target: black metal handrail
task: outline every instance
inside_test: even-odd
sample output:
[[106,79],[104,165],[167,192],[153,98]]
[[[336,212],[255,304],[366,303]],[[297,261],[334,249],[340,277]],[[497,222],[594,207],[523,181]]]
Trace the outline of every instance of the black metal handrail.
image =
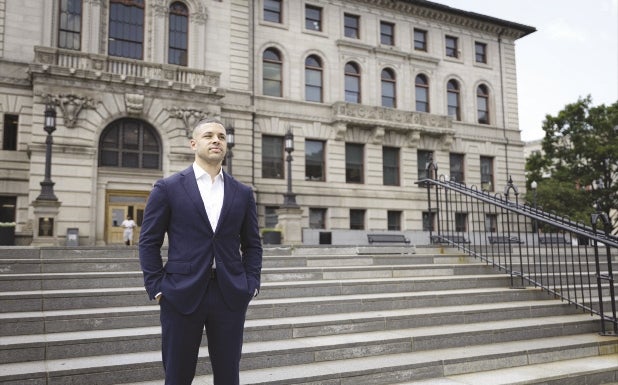
[[[495,193],[486,191],[438,176],[436,167],[430,163],[427,170],[429,177],[416,183],[427,188],[427,201],[432,223],[429,236],[432,243],[451,245],[509,274],[512,288],[522,288],[528,285],[533,285],[601,318],[601,335],[618,335],[618,325],[613,268],[612,264],[618,263],[618,237],[611,235],[611,222],[604,213],[591,213],[591,226],[546,212],[539,208],[518,202],[518,188],[509,179],[503,193]],[[603,225],[601,229],[597,228],[599,222]]]

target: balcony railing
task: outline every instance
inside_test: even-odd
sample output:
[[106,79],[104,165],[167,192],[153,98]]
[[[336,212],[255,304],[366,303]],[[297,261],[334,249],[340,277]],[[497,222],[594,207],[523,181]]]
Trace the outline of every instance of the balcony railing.
[[35,50],[35,64],[40,65],[44,69],[52,67],[58,67],[67,69],[69,74],[75,75],[79,72],[90,78],[101,77],[104,73],[119,76],[122,81],[128,77],[142,78],[146,84],[153,81],[175,82],[187,84],[191,86],[219,87],[220,74],[212,71],[202,70],[173,65],[148,62],[132,59],[87,53],[71,50],[37,46]]

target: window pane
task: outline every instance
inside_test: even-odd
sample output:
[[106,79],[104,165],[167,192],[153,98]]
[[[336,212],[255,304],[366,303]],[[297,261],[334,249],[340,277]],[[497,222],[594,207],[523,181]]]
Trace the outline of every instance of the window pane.
[[168,63],[171,64],[186,66],[187,62],[188,32],[188,9],[182,2],[175,2],[170,6],[169,27]]
[[280,23],[282,22],[281,13],[281,0],[264,0],[264,20],[269,22]]
[[359,20],[360,20],[359,16],[346,14],[344,16],[344,34],[346,37],[358,39],[360,37],[359,32]]
[[494,181],[493,168],[493,158],[481,156],[480,160],[481,170],[481,186],[482,190],[487,191],[494,191],[494,187],[493,179]]
[[450,179],[464,184],[464,154],[449,154],[450,162]]
[[315,181],[325,181],[324,151],[324,141],[305,140],[305,179]]
[[365,219],[365,210],[351,209],[350,212],[350,229],[357,230],[362,230],[366,227],[364,225]]
[[60,13],[59,21],[58,42],[58,48],[81,50],[81,29],[82,7],[82,0],[61,0],[59,9]]
[[283,158],[283,137],[269,136],[264,136],[262,142],[262,177],[268,178],[284,179]]
[[451,57],[457,58],[458,56],[458,45],[457,38],[455,37],[450,36],[446,36],[445,39],[446,56]]
[[19,116],[11,114],[5,114],[4,116],[3,133],[2,150],[14,151],[17,150],[18,124],[19,122]]
[[388,211],[387,214],[387,226],[388,230],[393,231],[400,231],[401,229],[401,211]]
[[383,147],[383,185],[399,185],[399,149],[391,147]]
[[380,22],[380,40],[381,44],[388,45],[394,45],[394,24],[386,22]]
[[346,143],[346,183],[364,183],[364,146],[361,144]]
[[100,156],[99,161],[100,166],[156,169],[160,169],[160,142],[153,128],[146,123],[137,119],[124,118],[113,123],[104,130],[99,143]]
[[143,0],[110,0],[109,33],[109,42],[108,51],[109,55],[137,59],[142,59],[143,55],[143,38],[144,16],[144,7]]
[[430,160],[433,156],[433,151],[419,150],[417,152],[417,158],[418,178],[419,180],[427,178],[427,170],[428,164]]
[[415,50],[426,51],[427,51],[426,32],[427,31],[415,29],[414,32],[414,46]]
[[321,14],[322,8],[316,7],[305,5],[305,28],[308,30],[322,31],[321,22],[322,22],[321,18]]

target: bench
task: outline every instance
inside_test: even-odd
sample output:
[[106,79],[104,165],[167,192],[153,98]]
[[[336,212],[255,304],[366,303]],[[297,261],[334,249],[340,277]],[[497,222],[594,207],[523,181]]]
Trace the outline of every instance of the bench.
[[466,244],[471,242],[462,235],[433,235],[431,238],[431,243],[434,244],[447,244],[450,242],[449,241],[456,244]]
[[509,236],[501,235],[493,236],[489,235],[488,238],[490,244],[503,244],[518,243],[520,244],[525,243],[517,236]]
[[539,235],[539,243],[542,244],[569,244],[571,243],[567,240],[563,234],[554,233],[552,234],[547,234]]
[[409,244],[410,240],[405,237],[405,235],[401,234],[380,233],[378,234],[367,234],[369,244],[380,243],[402,243]]

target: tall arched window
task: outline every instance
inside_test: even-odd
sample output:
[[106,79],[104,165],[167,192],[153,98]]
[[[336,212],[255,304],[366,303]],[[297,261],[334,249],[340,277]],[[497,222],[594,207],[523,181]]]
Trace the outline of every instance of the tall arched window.
[[306,58],[305,63],[305,101],[322,102],[323,74],[322,61],[317,55],[311,55]]
[[360,70],[358,64],[353,62],[350,62],[345,65],[344,73],[345,71],[345,101],[352,103],[361,103],[361,87],[360,83],[361,77]]
[[447,97],[448,111],[448,115],[453,117],[456,120],[461,120],[460,101],[460,90],[459,83],[455,80],[450,80],[447,84]]
[[490,124],[489,103],[489,91],[487,85],[482,84],[477,87],[477,115],[478,123],[483,124]]
[[169,35],[168,58],[168,63],[177,65],[188,66],[188,20],[189,12],[187,6],[183,3],[178,1],[171,4],[169,10]]
[[429,105],[429,83],[427,77],[422,74],[416,75],[415,85],[416,111],[423,112],[430,112]]
[[396,80],[394,70],[387,68],[381,71],[381,98],[383,107],[387,107],[396,108]]
[[108,47],[108,55],[122,57],[142,60],[143,56],[144,26],[144,0],[110,0],[109,26]]
[[99,167],[106,167],[133,168],[152,169],[161,169],[161,142],[154,128],[150,125],[142,120],[130,118],[123,118],[112,123],[106,127],[101,135],[99,143]]
[[263,95],[282,97],[282,61],[280,52],[274,48],[269,48],[264,51],[263,58]]
[[58,37],[58,47],[66,49],[81,50],[82,4],[82,0],[61,0],[59,9],[60,15]]

